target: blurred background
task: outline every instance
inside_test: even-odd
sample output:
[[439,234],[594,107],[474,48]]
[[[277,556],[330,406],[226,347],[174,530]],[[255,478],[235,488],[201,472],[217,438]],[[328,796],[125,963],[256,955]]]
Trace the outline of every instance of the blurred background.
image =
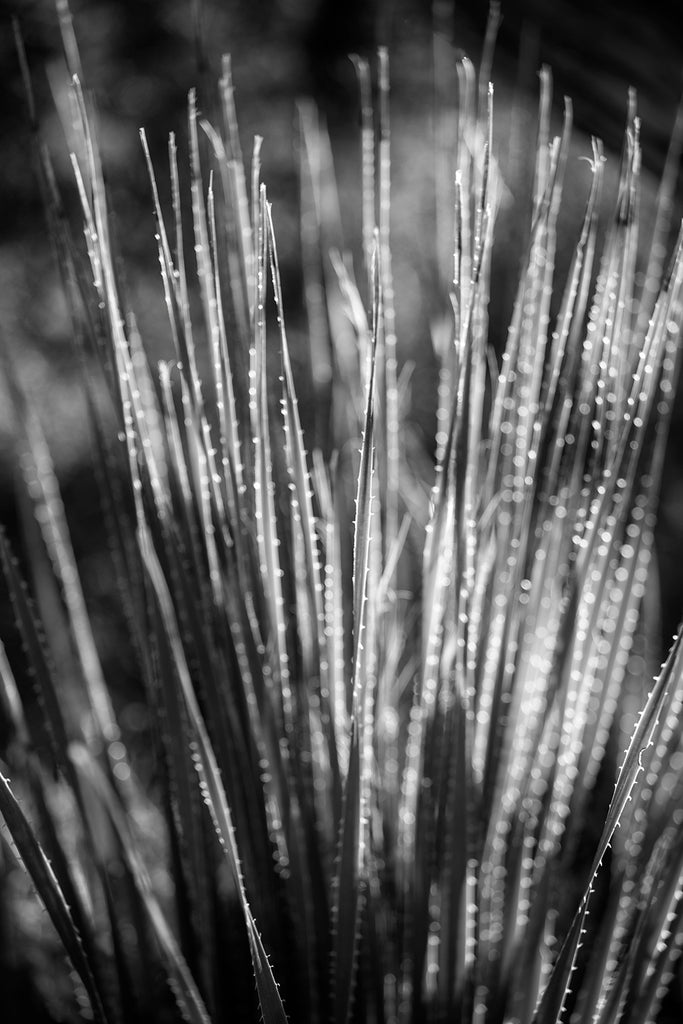
[[[349,53],[373,57],[378,45],[388,46],[391,62],[394,199],[392,229],[398,300],[400,358],[414,361],[412,411],[416,432],[429,453],[435,401],[435,378],[429,332],[449,308],[441,286],[449,266],[436,266],[433,152],[435,93],[442,99],[454,88],[454,76],[434,86],[434,46],[447,68],[457,49],[480,58],[488,10],[487,0],[345,0],[204,0],[71,0],[86,85],[94,93],[117,244],[125,270],[129,301],[152,352],[159,358],[169,355],[149,185],[137,129],[146,128],[164,202],[168,199],[166,151],[168,131],[177,133],[181,162],[186,156],[187,90],[198,85],[201,108],[209,114],[222,53],[231,53],[243,150],[249,157],[255,132],[264,137],[263,174],[274,209],[290,334],[296,339],[305,331],[299,246],[298,111],[302,102],[315,101],[329,127],[340,187],[346,248],[360,258],[360,161],[358,88]],[[558,125],[565,93],[573,98],[575,130],[561,228],[560,274],[568,259],[587,194],[588,170],[579,158],[590,155],[590,134],[601,136],[608,154],[607,223],[622,143],[629,85],[637,88],[643,147],[643,246],[647,244],[657,189],[681,92],[683,45],[675,3],[659,0],[635,6],[611,0],[504,0],[493,69],[497,131],[494,149],[507,187],[499,227],[491,313],[492,341],[501,349],[510,314],[528,205],[539,68],[544,62],[552,67]],[[134,689],[135,677],[113,588],[92,467],[86,403],[42,209],[32,139],[10,18],[18,17],[32,74],[41,133],[48,142],[76,235],[79,229],[78,208],[63,124],[68,88],[54,0],[19,0],[3,5],[0,38],[0,125],[2,130],[0,264],[0,348],[10,352],[31,395],[37,400],[60,476],[75,548],[103,657],[115,686]],[[657,535],[662,600],[658,623],[663,645],[677,627],[683,603],[683,406],[679,398],[672,427]],[[21,536],[22,504],[17,498],[16,445],[11,412],[0,379],[0,518],[14,537]],[[27,965],[19,957],[2,990],[12,1020],[41,1020],[22,994]],[[129,728],[145,730],[143,708],[131,703]],[[5,637],[13,630],[5,601],[0,602],[0,630]],[[674,224],[680,220],[683,204],[680,184],[675,195]],[[305,359],[305,347],[294,344],[294,359]],[[198,25],[204,52],[195,47]]]

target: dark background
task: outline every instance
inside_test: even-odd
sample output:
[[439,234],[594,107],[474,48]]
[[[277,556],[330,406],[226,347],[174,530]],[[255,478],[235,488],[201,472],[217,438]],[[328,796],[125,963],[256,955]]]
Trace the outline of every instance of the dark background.
[[[200,102],[208,110],[222,52],[231,52],[244,152],[249,155],[254,132],[264,135],[264,175],[271,197],[284,273],[285,304],[294,338],[304,330],[298,253],[297,100],[312,97],[327,117],[337,162],[348,247],[358,256],[360,227],[357,89],[349,52],[372,56],[378,44],[388,45],[392,62],[392,124],[395,138],[393,236],[399,300],[400,356],[415,361],[412,416],[427,445],[434,405],[434,368],[429,356],[429,325],[447,309],[434,257],[435,214],[432,196],[432,25],[476,61],[480,54],[488,6],[486,2],[430,3],[413,0],[350,0],[207,0],[201,12],[206,64],[198,63],[191,0],[73,0],[71,5],[87,83],[97,100],[101,142],[120,252],[126,262],[129,297],[151,350],[168,355],[148,182],[137,129],[146,126],[163,196],[167,194],[165,160],[167,132],[176,131],[182,161],[185,143],[185,107],[188,88],[200,85]],[[62,483],[77,556],[104,660],[118,686],[135,684],[110,577],[92,468],[86,406],[45,226],[10,18],[19,17],[32,71],[42,134],[50,144],[60,185],[78,231],[77,204],[59,112],[65,109],[67,88],[54,0],[28,0],[3,7],[0,25],[0,346],[12,352],[24,382],[40,407]],[[681,90],[683,47],[675,3],[658,0],[635,7],[605,0],[505,0],[493,71],[500,147],[506,150],[513,123],[518,134],[515,159],[499,153],[509,197],[501,218],[492,303],[492,341],[502,347],[516,276],[533,137],[538,67],[546,61],[553,68],[558,119],[563,93],[573,98],[576,130],[563,223],[566,227],[565,263],[586,194],[586,173],[577,157],[590,153],[589,134],[601,135],[616,175],[630,84],[637,88],[642,119],[644,236],[649,221]],[[683,606],[683,405],[678,399],[667,460],[657,538],[662,594],[660,621],[662,644],[676,628]],[[0,379],[0,519],[15,537],[21,534],[16,488],[14,424]],[[15,973],[1,976],[5,1020],[37,1021],[19,961]],[[5,605],[0,608],[2,636],[12,627]],[[675,203],[680,218],[681,187]]]

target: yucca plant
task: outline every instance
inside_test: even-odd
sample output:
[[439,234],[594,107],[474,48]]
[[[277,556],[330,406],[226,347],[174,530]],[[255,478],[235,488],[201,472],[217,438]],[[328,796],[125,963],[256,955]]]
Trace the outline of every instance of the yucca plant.
[[[100,659],[41,420],[16,368],[6,365],[21,447],[26,502],[35,518],[23,556],[36,585],[32,601],[7,538],[0,537],[4,573],[24,651],[0,660],[3,742],[0,799],[8,855],[24,864],[72,966],[58,994],[53,978],[41,984],[55,1016],[117,1022],[153,1021],[516,1022],[654,1022],[674,973],[683,935],[683,871],[682,664],[678,638],[654,684],[637,668],[656,507],[677,373],[683,273],[680,238],[667,268],[660,253],[669,228],[663,213],[654,228],[646,268],[639,268],[639,122],[631,104],[612,219],[601,244],[598,230],[605,157],[597,140],[591,154],[592,183],[566,281],[555,279],[557,228],[571,128],[569,104],[560,136],[550,137],[551,77],[543,71],[531,219],[507,340],[498,360],[487,326],[496,217],[502,194],[488,76],[460,58],[456,132],[438,218],[451,232],[450,312],[433,333],[439,369],[434,469],[409,436],[410,373],[399,370],[390,243],[390,169],[387,55],[379,52],[376,113],[369,64],[356,60],[362,103],[362,259],[356,263],[328,245],[340,232],[326,133],[309,112],[302,120],[302,233],[315,425],[304,439],[285,323],[275,235],[256,142],[249,174],[243,167],[228,59],[223,63],[217,119],[209,124],[189,99],[190,192],[185,202],[174,137],[169,140],[171,210],[164,212],[144,132],[168,325],[169,360],[154,367],[123,295],[91,109],[68,19],[64,17],[65,48],[72,73],[73,165],[83,212],[85,250],[72,238],[45,148],[40,154],[46,203],[83,372],[114,574],[151,718],[151,751],[131,750]],[[638,717],[623,760],[614,760],[636,708]],[[672,172],[666,171],[659,209],[670,206]],[[53,973],[63,964],[48,941]]]

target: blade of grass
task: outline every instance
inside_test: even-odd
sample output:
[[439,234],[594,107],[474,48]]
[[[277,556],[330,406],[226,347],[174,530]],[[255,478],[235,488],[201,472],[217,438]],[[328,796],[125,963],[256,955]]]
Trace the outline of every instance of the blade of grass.
[[178,636],[178,628],[173,611],[170,596],[148,534],[142,522],[139,526],[139,543],[152,593],[164,626],[166,641],[169,645],[196,740],[197,750],[195,765],[199,782],[215,828],[233,883],[238,894],[246,926],[264,1024],[286,1024],[287,1019],[272,970],[249,905],[243,883],[239,856],[235,839],[230,809],[225,794],[216,760],[196,698]]
[[557,1024],[561,1018],[583,933],[587,913],[596,877],[613,836],[644,767],[642,758],[646,750],[653,744],[660,718],[673,691],[680,686],[683,654],[683,634],[678,633],[665,664],[650,693],[632,737],[616,782],[615,789],[591,866],[589,881],[564,942],[552,969],[547,985],[534,1015],[534,1024]]
[[381,313],[381,283],[378,246],[376,241],[373,259],[373,327],[363,435],[356,501],[353,559],[353,606],[354,640],[352,669],[353,687],[349,765],[344,787],[333,907],[334,941],[333,951],[334,1013],[335,1024],[347,1024],[352,1009],[359,937],[359,926],[367,851],[366,824],[368,794],[364,770],[364,735],[366,708],[366,683],[361,674],[363,635],[365,623],[370,550],[374,461],[374,421],[376,356]]
[[108,1020],[80,937],[57,879],[31,825],[27,819],[12,792],[8,779],[0,771],[0,810],[22,862],[31,878],[57,932],[68,954],[86,989],[95,1019],[105,1024]]

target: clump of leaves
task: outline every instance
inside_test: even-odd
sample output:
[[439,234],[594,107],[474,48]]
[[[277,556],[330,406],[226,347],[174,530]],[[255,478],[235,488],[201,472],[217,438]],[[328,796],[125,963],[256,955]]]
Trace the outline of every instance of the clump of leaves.
[[[46,152],[40,151],[48,211],[88,390],[113,564],[153,722],[161,785],[147,792],[127,752],[91,627],[47,443],[19,384],[11,385],[24,444],[23,471],[40,533],[30,555],[42,584],[34,606],[5,536],[0,541],[5,578],[24,646],[24,664],[0,657],[1,705],[6,728],[0,801],[8,846],[29,874],[73,966],[73,1014],[112,1024],[123,1020],[405,1022],[448,1020],[553,1024],[563,1016],[606,1024],[655,1020],[683,939],[681,773],[681,650],[678,638],[643,704],[610,799],[601,808],[597,780],[613,772],[609,737],[620,737],[630,653],[639,625],[677,368],[683,277],[680,238],[667,270],[660,256],[666,221],[657,224],[647,271],[636,277],[640,123],[630,108],[614,215],[598,254],[598,219],[605,158],[596,140],[591,157],[592,182],[566,282],[555,281],[556,235],[572,125],[568,104],[560,137],[550,137],[550,77],[543,72],[531,224],[505,349],[498,364],[488,338],[491,261],[501,189],[492,128],[493,89],[461,59],[451,196],[439,197],[454,236],[450,318],[434,342],[440,367],[435,477],[424,480],[407,455],[409,380],[399,373],[389,237],[390,172],[387,56],[379,54],[377,137],[368,64],[357,60],[363,112],[363,269],[357,282],[350,259],[328,248],[337,215],[326,137],[310,115],[303,124],[303,244],[318,432],[305,448],[285,322],[273,223],[255,144],[249,176],[243,167],[228,60],[219,83],[220,123],[207,124],[189,99],[190,202],[195,266],[186,264],[186,219],[174,137],[169,140],[171,211],[164,213],[146,143],[172,360],[153,367],[122,293],[93,121],[67,21],[75,133],[74,170],[82,204],[87,257],[69,233]],[[202,316],[191,316],[192,275],[198,282]]]

